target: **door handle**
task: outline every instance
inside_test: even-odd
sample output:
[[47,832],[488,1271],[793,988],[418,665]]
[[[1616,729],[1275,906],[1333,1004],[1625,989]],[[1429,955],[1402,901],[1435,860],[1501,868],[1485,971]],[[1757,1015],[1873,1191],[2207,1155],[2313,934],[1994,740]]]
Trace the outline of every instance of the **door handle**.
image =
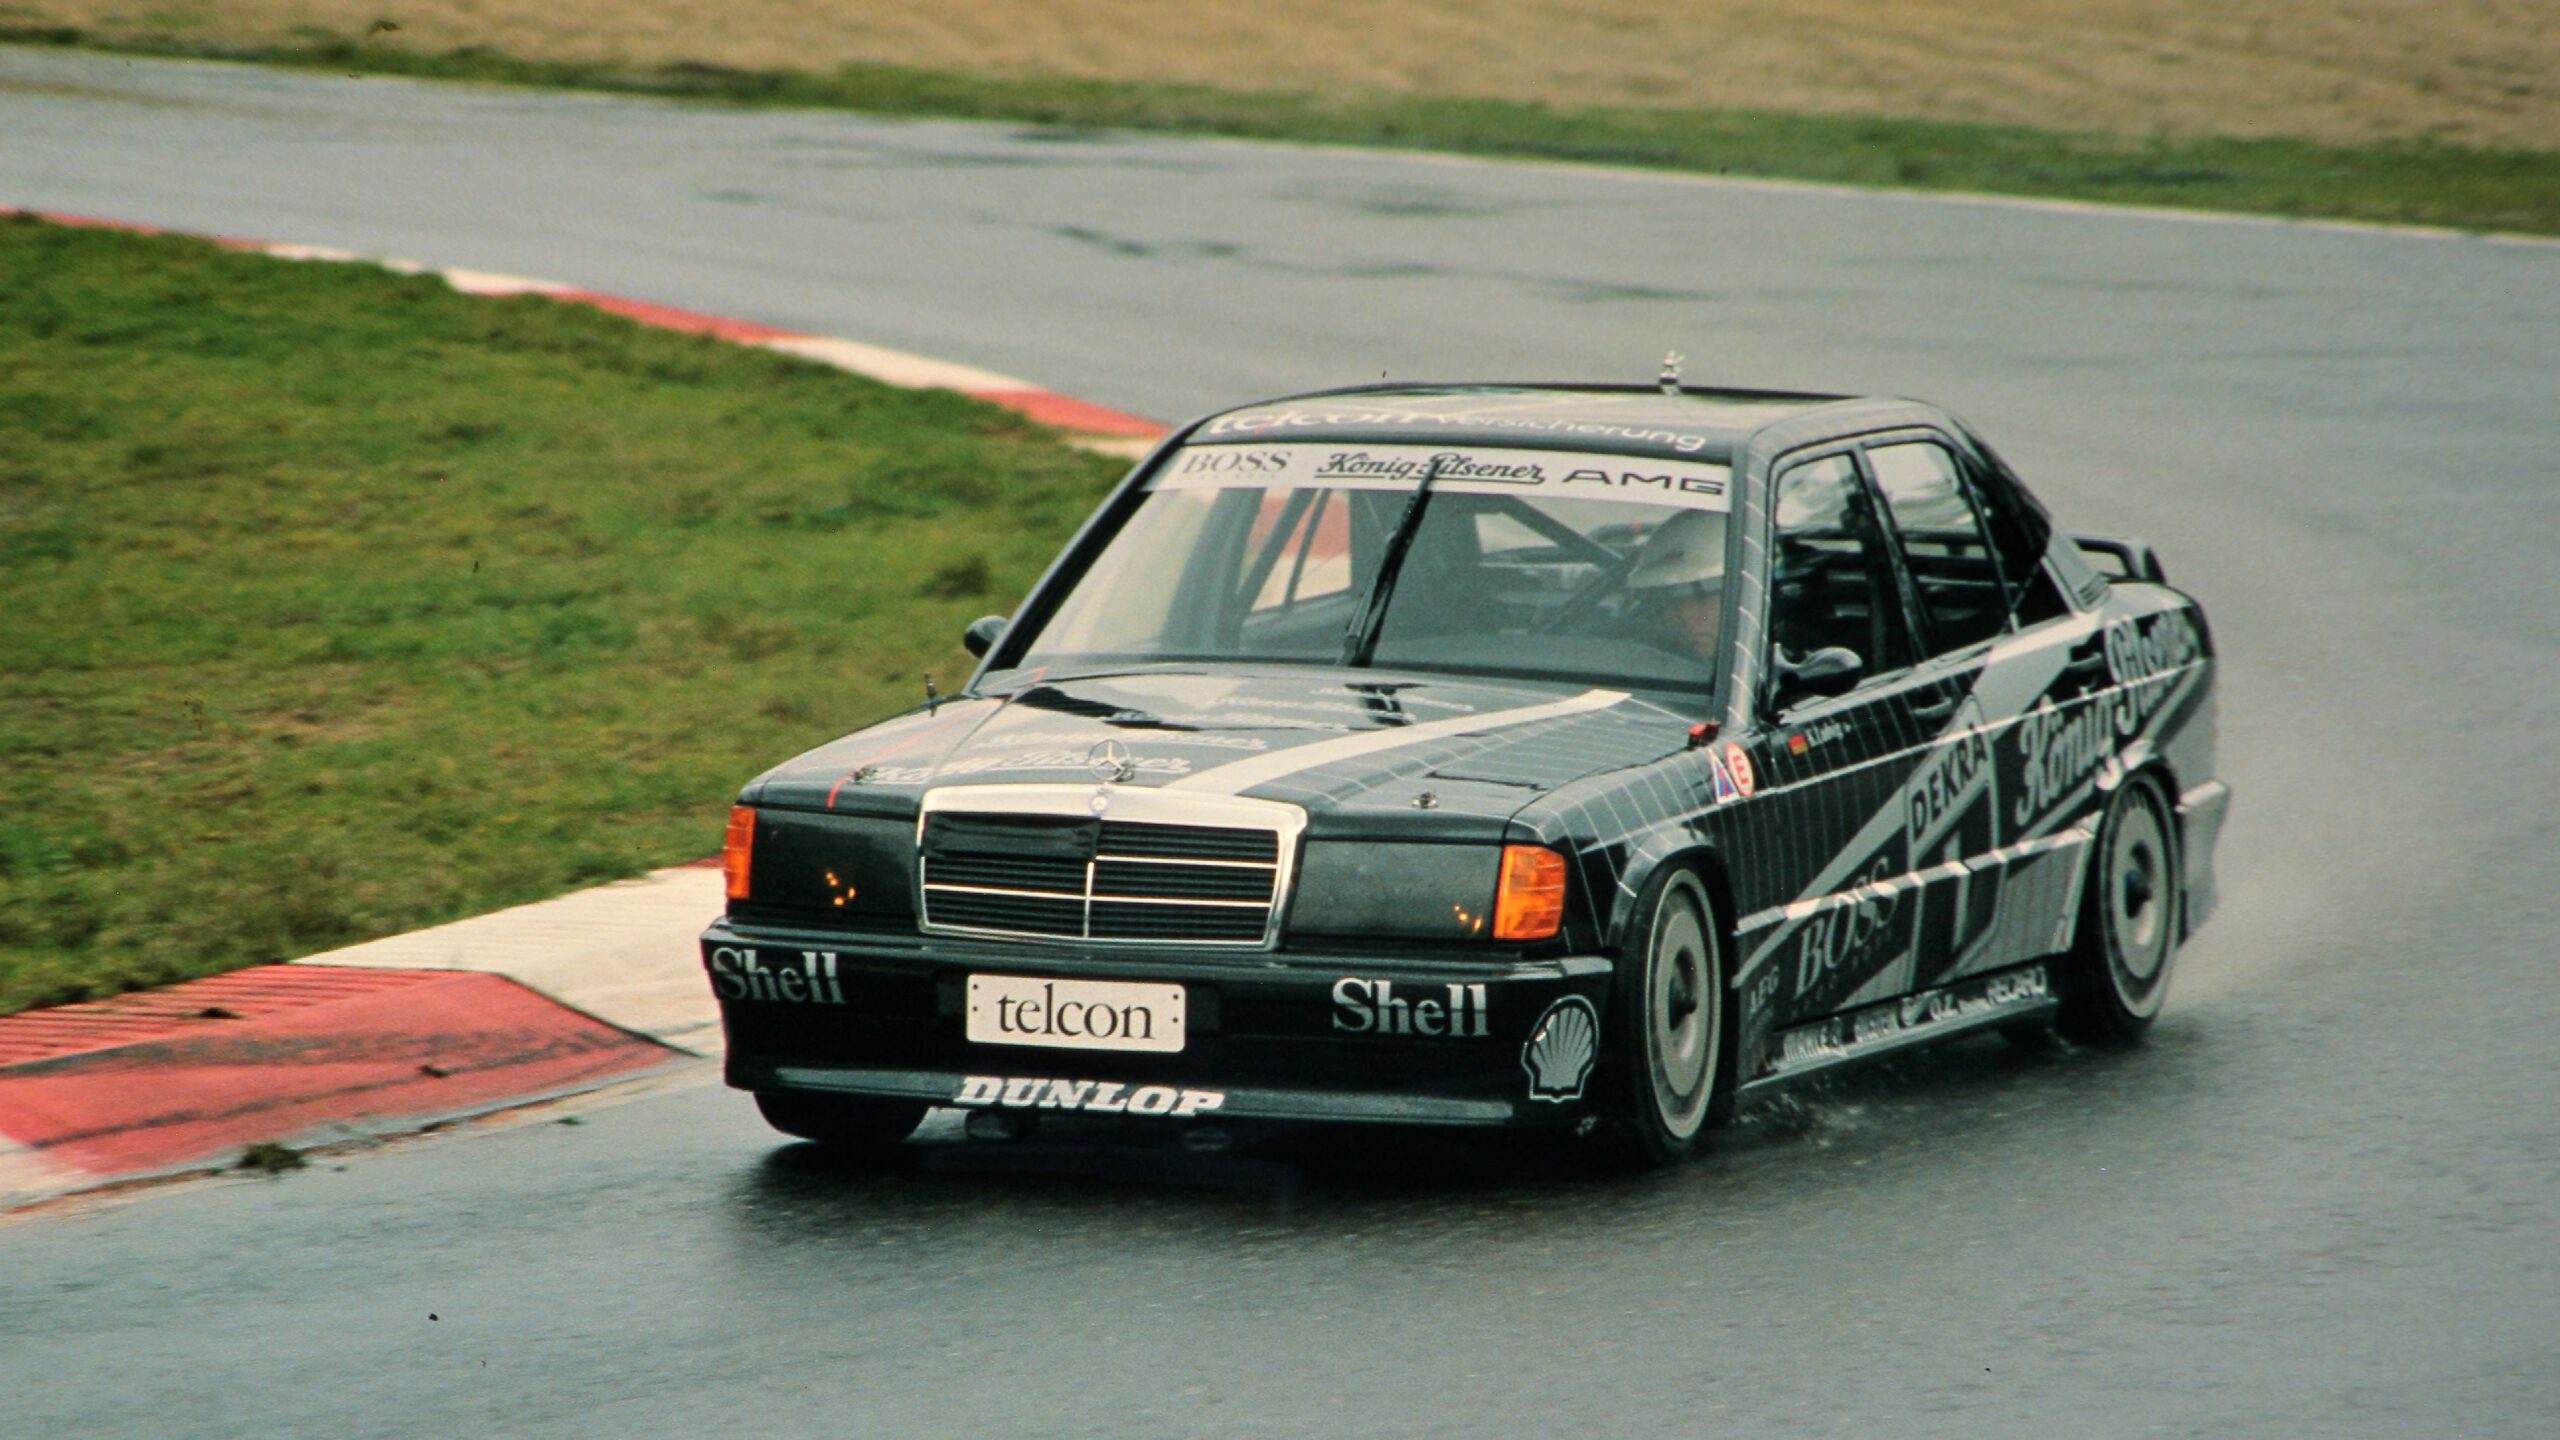
[[2107,664],[2103,635],[2093,635],[2071,648],[2062,670],[2065,675],[2077,677],[2093,676],[2102,672]]
[[1911,712],[1915,718],[1926,720],[1943,719],[1954,712],[1959,702],[1958,697],[1951,694],[1938,700],[1913,706]]

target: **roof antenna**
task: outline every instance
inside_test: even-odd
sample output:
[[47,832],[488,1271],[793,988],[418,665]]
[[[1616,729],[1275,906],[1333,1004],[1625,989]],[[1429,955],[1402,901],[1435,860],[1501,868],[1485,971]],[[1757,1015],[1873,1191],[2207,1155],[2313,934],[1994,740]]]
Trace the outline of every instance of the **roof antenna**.
[[1682,393],[1680,372],[1683,358],[1676,350],[1667,352],[1657,379],[1657,384],[1662,394],[1676,397]]
[[932,675],[928,672],[924,677],[925,707],[929,715],[937,712],[940,697]]

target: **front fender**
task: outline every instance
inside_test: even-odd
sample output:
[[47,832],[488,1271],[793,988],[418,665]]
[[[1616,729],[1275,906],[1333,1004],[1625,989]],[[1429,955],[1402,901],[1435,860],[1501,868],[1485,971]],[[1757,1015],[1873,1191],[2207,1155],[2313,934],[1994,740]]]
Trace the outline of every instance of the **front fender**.
[[[1604,947],[1614,953],[1626,949],[1643,897],[1656,877],[1668,868],[1689,868],[1698,873],[1717,912],[1713,918],[1731,954],[1733,898],[1726,867],[1713,846],[1684,827],[1639,838],[1626,853],[1608,910],[1600,916],[1600,935]],[[1725,978],[1729,988],[1733,977],[1729,972]]]

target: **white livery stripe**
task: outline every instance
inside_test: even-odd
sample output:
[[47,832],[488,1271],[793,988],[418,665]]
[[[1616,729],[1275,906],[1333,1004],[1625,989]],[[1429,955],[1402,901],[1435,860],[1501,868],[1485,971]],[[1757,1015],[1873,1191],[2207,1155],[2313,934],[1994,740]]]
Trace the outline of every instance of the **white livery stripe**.
[[1431,740],[1479,734],[1609,708],[1629,698],[1627,692],[1594,689],[1572,698],[1548,704],[1458,717],[1341,737],[1215,766],[1171,782],[1163,788],[1234,795],[1291,774]]

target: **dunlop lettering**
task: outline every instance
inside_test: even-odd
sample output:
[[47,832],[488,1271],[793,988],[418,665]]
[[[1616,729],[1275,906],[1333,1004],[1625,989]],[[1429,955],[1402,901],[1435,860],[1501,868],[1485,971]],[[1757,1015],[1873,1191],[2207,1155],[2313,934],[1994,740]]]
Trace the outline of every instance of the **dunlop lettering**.
[[1114,1113],[1185,1118],[1214,1111],[1225,1105],[1226,1093],[1161,1085],[1142,1086],[1132,1091],[1125,1083],[1033,1077],[966,1076],[956,1086],[951,1103],[966,1108],[1048,1109],[1091,1113]]

